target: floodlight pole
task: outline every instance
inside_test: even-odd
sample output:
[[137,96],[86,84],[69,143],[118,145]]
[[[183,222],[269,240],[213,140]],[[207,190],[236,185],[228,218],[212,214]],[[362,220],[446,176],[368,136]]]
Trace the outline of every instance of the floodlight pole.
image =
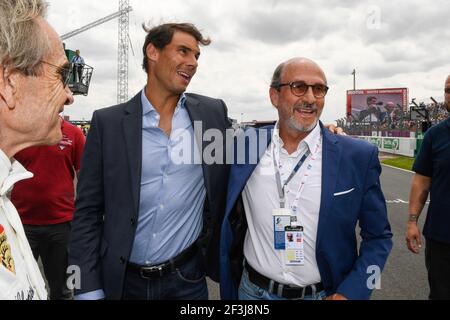
[[353,74],[353,90],[356,90],[356,70],[355,68],[351,74],[352,76]]

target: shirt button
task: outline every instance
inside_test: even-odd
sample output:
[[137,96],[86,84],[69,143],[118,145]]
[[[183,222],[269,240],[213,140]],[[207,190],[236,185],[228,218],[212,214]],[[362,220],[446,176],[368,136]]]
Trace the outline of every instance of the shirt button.
[[160,206],[161,211],[162,210],[164,209],[164,205],[162,203]]

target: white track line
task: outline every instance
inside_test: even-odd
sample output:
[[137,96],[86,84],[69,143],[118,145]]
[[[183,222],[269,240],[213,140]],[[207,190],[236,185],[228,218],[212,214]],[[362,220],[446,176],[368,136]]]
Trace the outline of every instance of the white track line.
[[414,173],[413,171],[407,170],[400,168],[396,167],[381,163],[382,166],[385,166],[390,168],[399,170],[410,173]]

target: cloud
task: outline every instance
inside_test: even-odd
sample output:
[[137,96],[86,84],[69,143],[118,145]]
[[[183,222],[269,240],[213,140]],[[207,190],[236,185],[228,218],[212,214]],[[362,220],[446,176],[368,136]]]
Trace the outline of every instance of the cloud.
[[[312,39],[316,41],[320,41],[326,36],[343,27],[340,17],[329,10],[316,11],[312,14],[312,10],[305,5],[296,4],[291,7],[283,7],[272,11],[265,8],[259,8],[250,11],[238,19],[238,22],[242,31],[246,37],[270,45],[285,45],[293,42],[297,42]],[[339,11],[345,16],[347,10],[337,9],[333,11]]]
[[381,1],[374,6],[370,6],[372,13],[366,11],[367,19],[372,15],[380,19],[380,28],[365,28],[359,30],[360,35],[365,44],[391,42],[395,41],[399,42],[403,40],[420,45],[417,39],[435,42],[443,33],[448,35],[448,28],[450,24],[448,17],[448,13],[450,10],[450,2],[441,0],[436,1],[431,5],[426,5],[421,1],[410,1],[400,0],[398,1]]
[[[133,96],[145,86],[146,76],[141,67],[142,55],[141,51],[145,35],[140,23],[149,21],[154,24],[171,21],[195,23],[213,41],[211,45],[203,48],[198,71],[188,91],[220,98],[226,102],[231,116],[240,119],[242,112],[244,120],[262,119],[276,119],[276,111],[270,104],[267,92],[273,70],[280,62],[295,56],[305,56],[317,61],[325,71],[331,88],[326,100],[326,105],[322,117],[324,121],[330,122],[345,115],[346,91],[353,88],[352,70],[357,69],[357,88],[409,87],[411,97],[427,99],[432,95],[442,100],[442,84],[450,69],[448,54],[450,50],[450,22],[448,15],[450,4],[447,0],[438,0],[427,4],[418,0],[393,0],[371,1],[341,0],[245,0],[218,0],[207,2],[203,0],[171,0],[152,2],[141,0],[130,0],[134,9],[130,15],[130,40],[135,53],[129,52],[129,97]],[[79,48],[87,63],[95,67],[89,97],[77,97],[74,105],[66,108],[66,113],[74,119],[90,118],[94,110],[116,103],[118,20],[113,20],[70,39],[66,41],[68,48]],[[117,2],[79,0],[75,2],[50,0],[49,21],[61,35],[119,10]]]

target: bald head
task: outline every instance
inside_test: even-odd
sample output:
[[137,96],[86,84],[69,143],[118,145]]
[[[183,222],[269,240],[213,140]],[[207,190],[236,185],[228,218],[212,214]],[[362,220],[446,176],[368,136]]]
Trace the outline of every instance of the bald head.
[[385,106],[386,110],[389,110],[387,111],[391,112],[395,109],[395,105],[394,102],[390,102],[392,101],[388,102],[387,102]]
[[318,73],[323,79],[326,85],[327,82],[325,74],[321,68],[317,63],[310,59],[303,57],[296,57],[281,63],[275,70],[272,78],[271,87],[277,88],[281,84],[286,73],[287,72],[292,69],[297,68],[303,72],[310,73],[310,72],[314,73]]
[[321,74],[326,84],[326,77],[324,72],[320,66],[315,62],[307,58],[301,57],[297,57],[299,58],[294,58],[289,60],[285,62],[285,70],[291,68],[300,67],[306,71],[304,72],[317,72]]

